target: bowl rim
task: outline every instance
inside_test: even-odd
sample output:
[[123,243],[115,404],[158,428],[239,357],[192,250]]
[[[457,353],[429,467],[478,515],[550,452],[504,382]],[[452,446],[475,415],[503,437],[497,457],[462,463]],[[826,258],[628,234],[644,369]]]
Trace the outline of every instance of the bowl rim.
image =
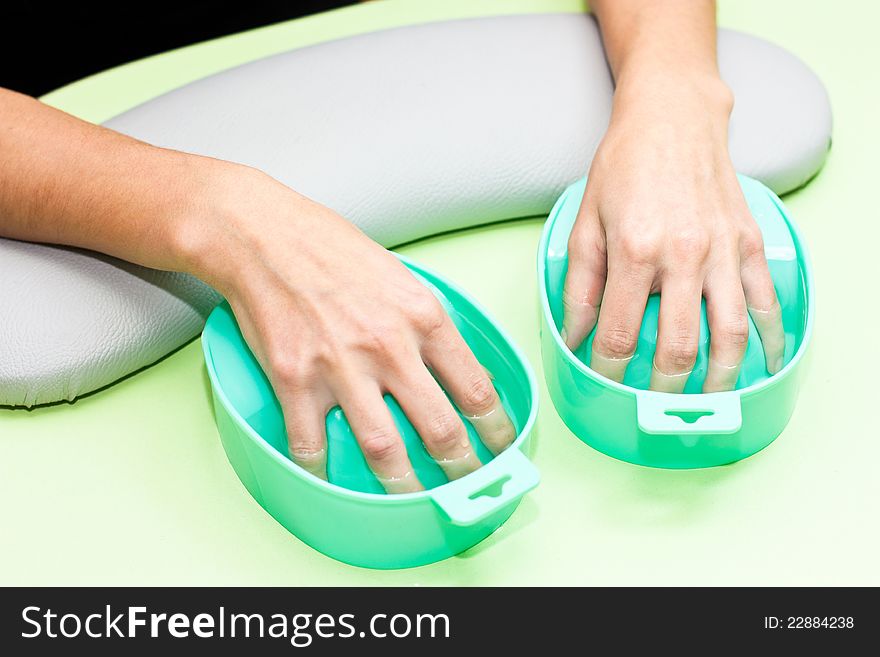
[[[241,431],[266,455],[296,477],[330,494],[379,505],[400,505],[427,500],[433,501],[433,492],[449,485],[467,481],[475,472],[453,481],[423,491],[390,495],[386,493],[371,493],[352,490],[322,479],[300,467],[273,447],[247,423],[228,398],[219,381],[211,352],[212,317],[228,303],[225,299],[210,312],[200,339],[213,395]],[[433,282],[439,281],[451,288],[487,320],[510,349],[524,373],[528,387],[530,408],[528,418],[512,443],[502,452],[493,458],[493,462],[512,449],[520,449],[523,442],[531,434],[537,419],[539,397],[536,377],[530,363],[521,349],[493,316],[465,290],[433,270],[417,263],[408,257],[391,252],[409,268],[413,269]]]
[[[803,335],[798,349],[787,364],[776,374],[760,382],[736,390],[710,393],[688,393],[687,397],[735,394],[742,397],[747,397],[780,384],[790,375],[805,355],[813,334],[815,315],[815,291],[812,262],[803,234],[778,196],[761,182],[741,174],[737,176],[759,183],[783,217],[792,235],[806,291],[806,316]],[[594,371],[576,357],[562,340],[551,313],[546,280],[546,267],[550,236],[562,206],[569,198],[575,189],[584,181],[583,177],[567,186],[552,208],[544,225],[537,253],[537,271],[542,320],[551,335],[556,353],[585,376],[602,385],[627,395],[666,394],[637,388],[614,381]],[[545,365],[548,357],[542,348],[542,361]]]

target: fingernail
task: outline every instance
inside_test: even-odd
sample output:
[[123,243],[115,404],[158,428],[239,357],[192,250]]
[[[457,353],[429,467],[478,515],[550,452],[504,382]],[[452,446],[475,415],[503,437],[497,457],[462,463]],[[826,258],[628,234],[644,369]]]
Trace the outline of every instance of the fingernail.
[[450,481],[460,478],[477,470],[482,464],[476,454],[471,451],[469,451],[462,456],[456,458],[434,459],[439,464]]
[[776,374],[783,368],[783,357],[779,355],[773,362],[769,372],[772,376]]
[[656,364],[652,364],[652,372],[650,382],[650,389],[654,391],[679,394],[682,393],[692,370],[683,373],[673,374],[668,374],[663,372],[656,367]]
[[327,453],[325,448],[317,450],[309,449],[294,449],[292,448],[288,451],[293,462],[306,471],[322,479],[327,480],[326,466],[327,464]]
[[724,365],[710,358],[707,371],[702,390],[703,393],[721,392],[734,390],[739,376],[741,363],[734,365]]
[[414,472],[408,471],[401,476],[383,477],[377,476],[377,478],[385,489],[387,494],[401,494],[413,492],[417,492],[425,489],[416,477]]
[[481,441],[495,456],[502,451],[516,439],[516,429],[500,402],[488,413],[478,416],[465,416],[477,432]]
[[591,358],[589,366],[596,372],[610,379],[618,382],[622,382],[625,376],[626,370],[633,356],[622,358],[609,358],[597,353],[594,349],[591,354]]
[[560,333],[561,338],[563,342],[567,347],[568,345],[568,333],[565,327],[563,327]]

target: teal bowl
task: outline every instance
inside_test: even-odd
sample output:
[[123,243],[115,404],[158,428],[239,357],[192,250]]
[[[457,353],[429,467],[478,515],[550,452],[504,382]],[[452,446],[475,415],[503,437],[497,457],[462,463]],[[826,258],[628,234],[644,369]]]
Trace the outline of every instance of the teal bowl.
[[427,490],[415,493],[387,495],[367,464],[341,409],[332,409],[327,418],[328,482],[314,476],[290,461],[282,411],[269,382],[243,338],[229,306],[224,302],[211,313],[201,338],[213,395],[215,416],[222,444],[233,469],[254,499],[285,528],[318,551],[352,565],[383,569],[419,566],[453,556],[486,538],[512,514],[525,493],[536,486],[540,476],[527,456],[537,411],[537,388],[532,370],[524,356],[486,311],[458,287],[399,255],[404,264],[437,296],[481,364],[493,374],[493,382],[517,430],[517,438],[509,448],[493,458],[466,421],[473,445],[484,466],[466,476],[449,483],[438,464],[432,459],[394,398],[385,397],[417,474]]
[[545,377],[552,401],[561,418],[578,438],[605,454],[633,463],[664,468],[709,467],[737,461],[763,449],[781,433],[793,412],[814,321],[814,290],[812,269],[802,235],[775,194],[756,180],[742,176],[738,177],[750,209],[763,234],[766,254],[782,310],[785,335],[784,368],[773,376],[768,373],[760,339],[751,318],[748,345],[735,391],[700,394],[708,365],[709,335],[704,306],[702,310],[698,358],[682,394],[661,393],[648,390],[657,334],[659,294],[648,299],[636,351],[621,384],[590,370],[589,359],[595,330],[573,353],[562,341],[562,291],[568,264],[568,239],[586,187],[585,178],[571,185],[557,201],[544,227],[538,253],[538,283],[541,307],[541,348]]

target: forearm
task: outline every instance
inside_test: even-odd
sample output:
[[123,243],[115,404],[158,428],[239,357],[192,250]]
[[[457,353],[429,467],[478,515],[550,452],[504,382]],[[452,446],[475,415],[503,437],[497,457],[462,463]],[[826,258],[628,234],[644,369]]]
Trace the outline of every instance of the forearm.
[[80,120],[23,95],[0,89],[0,150],[3,162],[0,171],[0,235],[11,238],[78,246],[103,252],[131,261],[160,269],[183,270],[189,268],[184,247],[187,223],[201,212],[210,211],[205,205],[227,163],[155,147]]
[[608,60],[616,82],[614,113],[623,113],[633,106],[650,105],[661,106],[674,113],[677,106],[683,103],[703,104],[705,111],[726,119],[732,106],[732,95],[719,76],[716,57],[715,2],[707,0],[592,0],[591,7],[599,21]]

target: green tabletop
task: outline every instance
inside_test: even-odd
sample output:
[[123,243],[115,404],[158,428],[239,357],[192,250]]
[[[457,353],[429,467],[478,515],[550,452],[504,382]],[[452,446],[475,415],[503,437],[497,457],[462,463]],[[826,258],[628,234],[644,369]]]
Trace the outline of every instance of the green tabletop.
[[[244,490],[224,457],[212,416],[209,389],[199,343],[193,342],[156,365],[81,400],[28,410],[0,409],[0,584],[412,585],[611,584],[880,584],[876,555],[880,554],[880,497],[877,371],[880,349],[871,334],[880,322],[873,289],[880,236],[874,197],[880,137],[875,63],[880,60],[880,9],[875,3],[726,0],[720,4],[720,24],[769,38],[803,58],[828,85],[835,113],[834,147],[826,168],[809,186],[785,199],[811,245],[817,279],[818,313],[810,367],[793,419],[778,440],[757,456],[731,466],[701,471],[657,471],[612,460],[574,439],[558,419],[544,388],[534,457],[544,480],[497,533],[465,554],[434,565],[408,571],[374,572],[339,564],[304,545],[269,517]],[[356,6],[212,41],[117,68],[47,95],[45,101],[98,122],[161,92],[238,62],[335,37],[427,20],[505,13],[579,10],[582,3],[571,0],[391,0]],[[425,240],[400,250],[465,286],[492,311],[524,349],[541,378],[534,262],[541,221],[516,221]]]

